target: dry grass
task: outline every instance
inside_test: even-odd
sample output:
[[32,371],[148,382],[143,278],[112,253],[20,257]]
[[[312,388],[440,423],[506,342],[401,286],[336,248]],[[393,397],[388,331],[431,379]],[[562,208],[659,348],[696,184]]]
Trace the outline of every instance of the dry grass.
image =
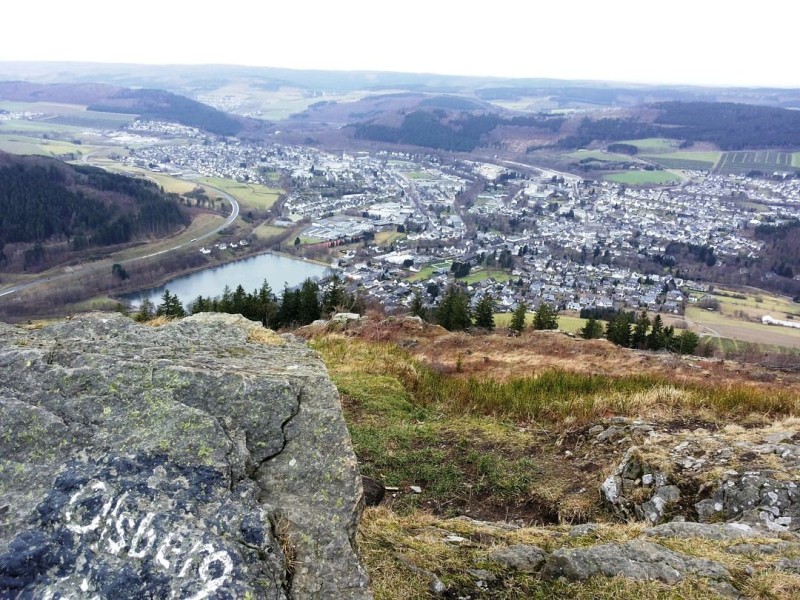
[[272,330],[265,328],[256,326],[250,329],[246,338],[248,342],[277,346],[282,346],[286,344],[285,340]]
[[146,321],[142,322],[142,324],[151,327],[160,327],[168,324],[177,320],[177,317],[168,316],[156,316]]
[[[595,577],[585,582],[545,581],[534,575],[507,570],[490,559],[491,552],[497,548],[518,544],[535,545],[548,552],[567,547],[585,547],[609,543],[621,543],[642,537],[644,526],[640,524],[598,524],[596,530],[579,537],[569,536],[567,526],[518,528],[503,524],[487,523],[464,518],[441,519],[423,511],[401,517],[387,508],[366,509],[358,533],[358,549],[371,578],[372,589],[377,599],[428,598],[429,574],[434,574],[449,588],[448,597],[524,598],[558,598],[679,599],[687,598],[704,599],[719,596],[705,579],[689,577],[672,587],[654,581],[638,582],[619,577],[611,578]],[[800,576],[773,571],[771,565],[781,557],[758,552],[746,555],[727,552],[728,548],[743,542],[739,541],[719,541],[692,538],[651,540],[679,553],[718,561],[731,572],[735,584],[743,591],[746,598],[791,598],[800,590]],[[487,570],[494,579],[490,587],[477,595],[475,569]],[[776,543],[777,537],[747,541],[754,543]],[[756,569],[752,575],[747,574],[750,568]]]

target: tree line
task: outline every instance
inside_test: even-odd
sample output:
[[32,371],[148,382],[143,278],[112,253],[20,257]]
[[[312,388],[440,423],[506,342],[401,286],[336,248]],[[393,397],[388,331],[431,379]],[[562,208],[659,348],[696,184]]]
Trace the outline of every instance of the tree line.
[[0,169],[0,247],[5,243],[42,243],[54,239],[71,239],[74,249],[80,250],[90,245],[107,245],[127,242],[135,235],[163,234],[185,223],[186,217],[181,211],[175,195],[166,194],[152,182],[110,173],[91,167],[74,167],[58,164],[43,165],[21,162]]
[[280,298],[277,297],[266,279],[259,288],[248,293],[240,283],[233,291],[226,285],[220,295],[213,297],[199,295],[186,307],[177,296],[166,289],[162,295],[160,304],[155,305],[147,299],[143,300],[135,317],[137,321],[147,321],[158,316],[178,318],[203,312],[217,312],[241,315],[272,329],[291,328],[307,325],[318,319],[325,318],[340,310],[363,312],[363,303],[359,298],[347,291],[340,277],[335,273],[323,288],[315,281],[307,278],[298,288],[291,288],[286,285]]
[[[473,308],[469,293],[459,286],[453,285],[448,288],[436,307],[426,306],[422,294],[416,293],[412,299],[410,310],[412,315],[437,324],[450,331],[464,331],[472,326],[490,331],[495,329],[494,315],[496,311],[496,304],[491,294],[484,293]],[[558,329],[558,317],[556,309],[546,303],[541,303],[533,315],[531,326],[537,330]],[[517,304],[508,329],[519,335],[526,327],[527,305],[523,302]]]
[[661,318],[658,314],[651,320],[646,311],[642,311],[637,318],[634,312],[617,311],[606,315],[608,319],[605,331],[595,315],[591,314],[586,323],[579,333],[584,339],[593,339],[605,336],[610,341],[619,346],[636,349],[656,351],[665,350],[682,354],[693,354],[700,340],[696,333],[684,329],[680,334],[676,334],[673,326],[665,327]]

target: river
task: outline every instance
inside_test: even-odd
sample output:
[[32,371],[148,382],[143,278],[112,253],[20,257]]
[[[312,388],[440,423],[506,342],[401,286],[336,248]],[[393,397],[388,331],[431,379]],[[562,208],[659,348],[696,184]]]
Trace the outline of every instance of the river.
[[142,290],[125,296],[133,308],[138,308],[143,299],[147,298],[155,305],[159,304],[165,289],[178,296],[184,305],[188,305],[199,295],[214,297],[222,294],[223,289],[227,284],[233,291],[240,283],[248,293],[261,286],[265,278],[275,294],[280,296],[285,283],[292,287],[300,285],[305,279],[321,277],[328,271],[327,267],[314,263],[269,253],[265,253],[241,260],[178,277],[157,288]]

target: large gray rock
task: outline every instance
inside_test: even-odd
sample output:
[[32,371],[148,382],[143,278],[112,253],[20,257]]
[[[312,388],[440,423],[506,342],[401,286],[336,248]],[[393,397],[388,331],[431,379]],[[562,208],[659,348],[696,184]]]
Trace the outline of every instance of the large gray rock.
[[570,580],[583,581],[595,575],[602,575],[608,577],[620,576],[635,580],[657,580],[672,585],[684,579],[687,574],[697,575],[714,580],[728,581],[730,574],[720,563],[709,560],[695,558],[669,550],[659,545],[641,540],[633,540],[620,544],[604,544],[585,548],[559,549],[549,556],[541,572],[543,578],[550,579],[564,577]]
[[523,572],[533,572],[537,571],[545,561],[546,553],[541,548],[531,545],[520,544],[510,546],[497,548],[489,553],[488,558],[506,567]]
[[686,538],[695,537],[720,541],[724,541],[763,536],[763,534],[755,530],[748,525],[736,523],[730,524],[713,524],[689,522],[671,522],[644,530],[645,535],[652,537],[675,538]]
[[290,336],[281,338],[238,316],[203,314],[153,329],[116,314],[93,314],[34,331],[0,325],[0,597],[195,598],[368,598],[367,579],[352,548],[363,494],[357,464],[340,411],[338,395],[317,355]]

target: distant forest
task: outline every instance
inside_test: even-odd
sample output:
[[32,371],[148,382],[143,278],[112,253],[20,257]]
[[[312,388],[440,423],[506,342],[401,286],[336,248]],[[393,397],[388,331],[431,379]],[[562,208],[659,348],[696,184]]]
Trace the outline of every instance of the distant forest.
[[127,242],[137,235],[163,235],[186,221],[175,196],[166,194],[152,182],[110,173],[94,167],[80,166],[75,167],[54,162],[20,160],[10,165],[0,168],[0,248],[6,243],[39,243],[68,238],[76,251],[91,245],[103,246]]
[[557,147],[564,149],[586,148],[594,142],[606,142],[653,137],[664,137],[683,140],[683,146],[689,146],[698,141],[714,143],[723,150],[738,150],[750,148],[800,148],[800,111],[761,106],[730,103],[686,102],[662,102],[650,106],[661,111],[653,123],[630,119],[584,119],[574,134],[559,140]]
[[377,124],[354,124],[356,138],[393,143],[414,145],[450,151],[468,152],[483,144],[484,136],[500,125],[537,128],[553,132],[558,131],[565,119],[560,117],[536,116],[522,116],[507,118],[491,114],[465,114],[453,120],[446,120],[447,114],[444,110],[438,109],[430,112],[421,110],[406,115],[400,127],[394,127]]
[[[651,109],[657,109],[658,113],[654,120],[641,120],[637,118],[583,118],[570,134],[554,143],[557,149],[568,150],[590,147],[594,143],[614,143],[623,140],[664,137],[681,140],[684,148],[698,142],[710,142],[725,150],[738,150],[752,148],[800,148],[800,111],[765,106],[719,102],[689,102],[671,101],[647,105]],[[492,114],[476,114],[462,113],[459,117],[440,108],[432,110],[417,110],[406,115],[399,127],[373,123],[361,123],[353,125],[356,138],[391,143],[413,145],[451,151],[468,152],[487,144],[487,135],[498,126],[535,128],[553,135],[560,130],[566,118],[542,115],[509,117]],[[633,155],[636,149],[632,147],[625,152]]]
[[135,113],[146,119],[160,120],[179,123],[188,126],[199,128],[218,135],[233,136],[243,130],[243,124],[232,116],[207,105],[185,97],[161,90],[150,89],[136,90],[124,89],[111,98],[88,106],[88,110],[106,112]]

